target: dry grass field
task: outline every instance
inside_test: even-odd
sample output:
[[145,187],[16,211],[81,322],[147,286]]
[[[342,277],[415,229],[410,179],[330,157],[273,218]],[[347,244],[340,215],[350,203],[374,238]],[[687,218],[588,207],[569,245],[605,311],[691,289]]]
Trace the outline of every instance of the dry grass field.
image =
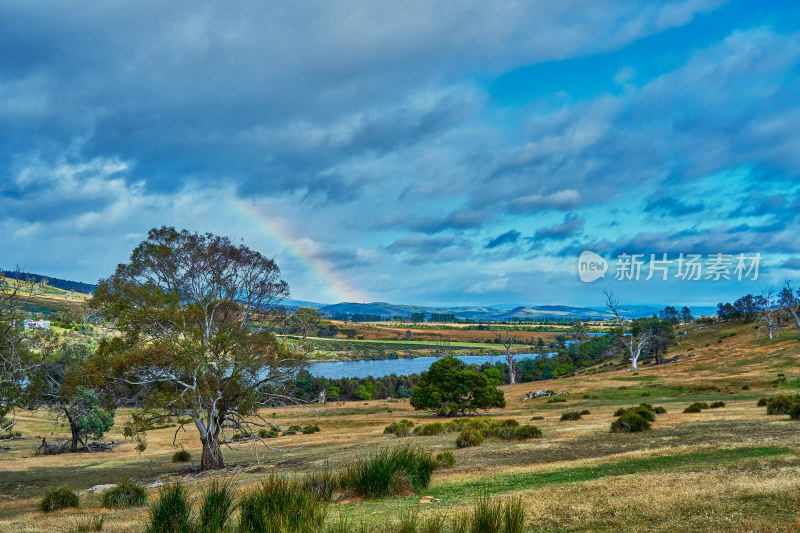
[[[0,441],[7,450],[0,453],[0,532],[72,531],[80,515],[106,515],[104,531],[142,532],[148,509],[103,510],[98,493],[81,494],[81,508],[44,514],[36,510],[36,502],[45,490],[65,483],[78,492],[128,476],[142,483],[184,481],[196,495],[211,477],[228,477],[241,489],[252,487],[272,474],[299,478],[321,468],[340,469],[351,460],[406,441],[433,451],[452,450],[458,463],[452,468],[437,470],[430,486],[420,495],[367,501],[355,499],[333,502],[326,520],[333,522],[344,516],[367,526],[384,526],[411,509],[423,515],[452,515],[485,491],[497,498],[521,496],[530,531],[693,531],[771,532],[800,531],[800,423],[785,416],[769,416],[756,403],[760,397],[797,392],[800,387],[800,342],[793,328],[776,341],[757,341],[751,325],[693,326],[668,355],[676,361],[660,366],[643,366],[637,374],[621,370],[597,371],[549,382],[526,383],[504,387],[508,407],[489,413],[492,418],[514,418],[522,424],[536,424],[543,432],[543,438],[524,441],[487,440],[478,447],[455,449],[455,433],[399,438],[382,434],[386,424],[406,417],[418,424],[439,420],[430,414],[414,411],[406,401],[392,403],[382,400],[313,406],[311,411],[294,407],[265,410],[279,424],[319,424],[319,434],[281,437],[272,441],[282,452],[247,445],[226,451],[227,470],[199,475],[194,468],[201,453],[195,430],[178,433],[175,441],[193,454],[194,464],[172,464],[174,427],[150,432],[147,450],[139,455],[131,442],[124,442],[110,452],[35,457],[34,450],[44,436],[49,440],[66,435],[66,428],[54,426],[44,413],[24,414],[17,429],[29,438]],[[609,432],[615,409],[643,402],[666,407],[667,413],[657,417],[652,430],[630,435]],[[525,391],[547,389],[570,392],[565,403],[547,403],[547,398],[522,402]],[[725,407],[685,415],[682,410],[693,401],[725,401]],[[586,409],[592,413],[576,421],[560,422],[561,412]],[[121,411],[108,440],[123,441],[121,429],[128,413]],[[422,494],[442,500],[434,505],[418,502]]]

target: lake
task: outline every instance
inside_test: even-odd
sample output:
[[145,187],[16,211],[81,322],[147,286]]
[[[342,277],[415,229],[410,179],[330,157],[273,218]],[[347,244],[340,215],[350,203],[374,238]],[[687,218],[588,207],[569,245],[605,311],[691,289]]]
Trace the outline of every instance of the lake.
[[[432,363],[440,359],[440,357],[427,356],[425,357],[379,360],[346,361],[338,362],[322,362],[309,365],[308,369],[312,376],[331,379],[348,378],[384,377],[392,374],[403,375],[418,374],[428,369]],[[505,362],[505,355],[495,356],[456,356],[457,358],[470,364],[480,365],[487,362],[493,364],[497,362]],[[531,359],[542,356],[542,354],[515,354],[515,360]],[[554,354],[543,354],[546,356]]]

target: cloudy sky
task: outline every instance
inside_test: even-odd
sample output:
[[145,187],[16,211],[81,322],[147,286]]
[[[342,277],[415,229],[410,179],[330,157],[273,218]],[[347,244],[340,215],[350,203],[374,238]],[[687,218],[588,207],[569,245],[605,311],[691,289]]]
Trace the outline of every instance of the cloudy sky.
[[[110,274],[152,227],[167,225],[232,236],[277,259],[295,298],[324,302],[381,301],[438,305],[500,303],[602,305],[601,289],[613,289],[624,303],[711,304],[794,277],[800,283],[800,37],[800,6],[791,2],[702,0],[594,2],[376,1],[234,2],[121,0],[82,5],[56,0],[0,1],[0,266],[90,282]],[[689,280],[668,276],[645,280],[650,254],[671,259],[684,254],[762,254],[758,280]],[[577,257],[588,249],[612,261],[606,277],[589,284],[578,280]],[[614,279],[621,253],[643,253],[645,267],[640,281]]]

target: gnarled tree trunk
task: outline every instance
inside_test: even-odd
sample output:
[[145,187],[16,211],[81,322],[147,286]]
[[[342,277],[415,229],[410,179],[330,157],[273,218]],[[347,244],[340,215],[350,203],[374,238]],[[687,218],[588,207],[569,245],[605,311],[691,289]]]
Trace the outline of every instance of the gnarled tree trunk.
[[208,437],[202,440],[201,470],[215,470],[224,468],[224,461],[221,448],[218,439],[214,436],[209,435]]

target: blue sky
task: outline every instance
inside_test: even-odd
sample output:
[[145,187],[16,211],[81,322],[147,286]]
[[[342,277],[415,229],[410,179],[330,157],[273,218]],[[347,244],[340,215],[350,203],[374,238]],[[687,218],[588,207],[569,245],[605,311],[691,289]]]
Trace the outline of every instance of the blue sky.
[[[0,265],[89,282],[110,274],[152,227],[166,225],[230,235],[277,259],[295,298],[326,302],[347,300],[446,305],[495,303],[601,305],[603,288],[614,290],[624,303],[710,305],[793,278],[800,284],[800,246],[795,229],[800,219],[800,6],[794,3],[708,0],[596,2],[305,2],[301,3],[239,2],[235,8],[202,1],[164,3],[140,0],[105,3],[83,10],[58,1],[0,3]],[[758,280],[615,280],[613,258],[623,254],[762,254]],[[612,261],[612,272],[591,284],[578,280],[577,257],[588,249]]]

